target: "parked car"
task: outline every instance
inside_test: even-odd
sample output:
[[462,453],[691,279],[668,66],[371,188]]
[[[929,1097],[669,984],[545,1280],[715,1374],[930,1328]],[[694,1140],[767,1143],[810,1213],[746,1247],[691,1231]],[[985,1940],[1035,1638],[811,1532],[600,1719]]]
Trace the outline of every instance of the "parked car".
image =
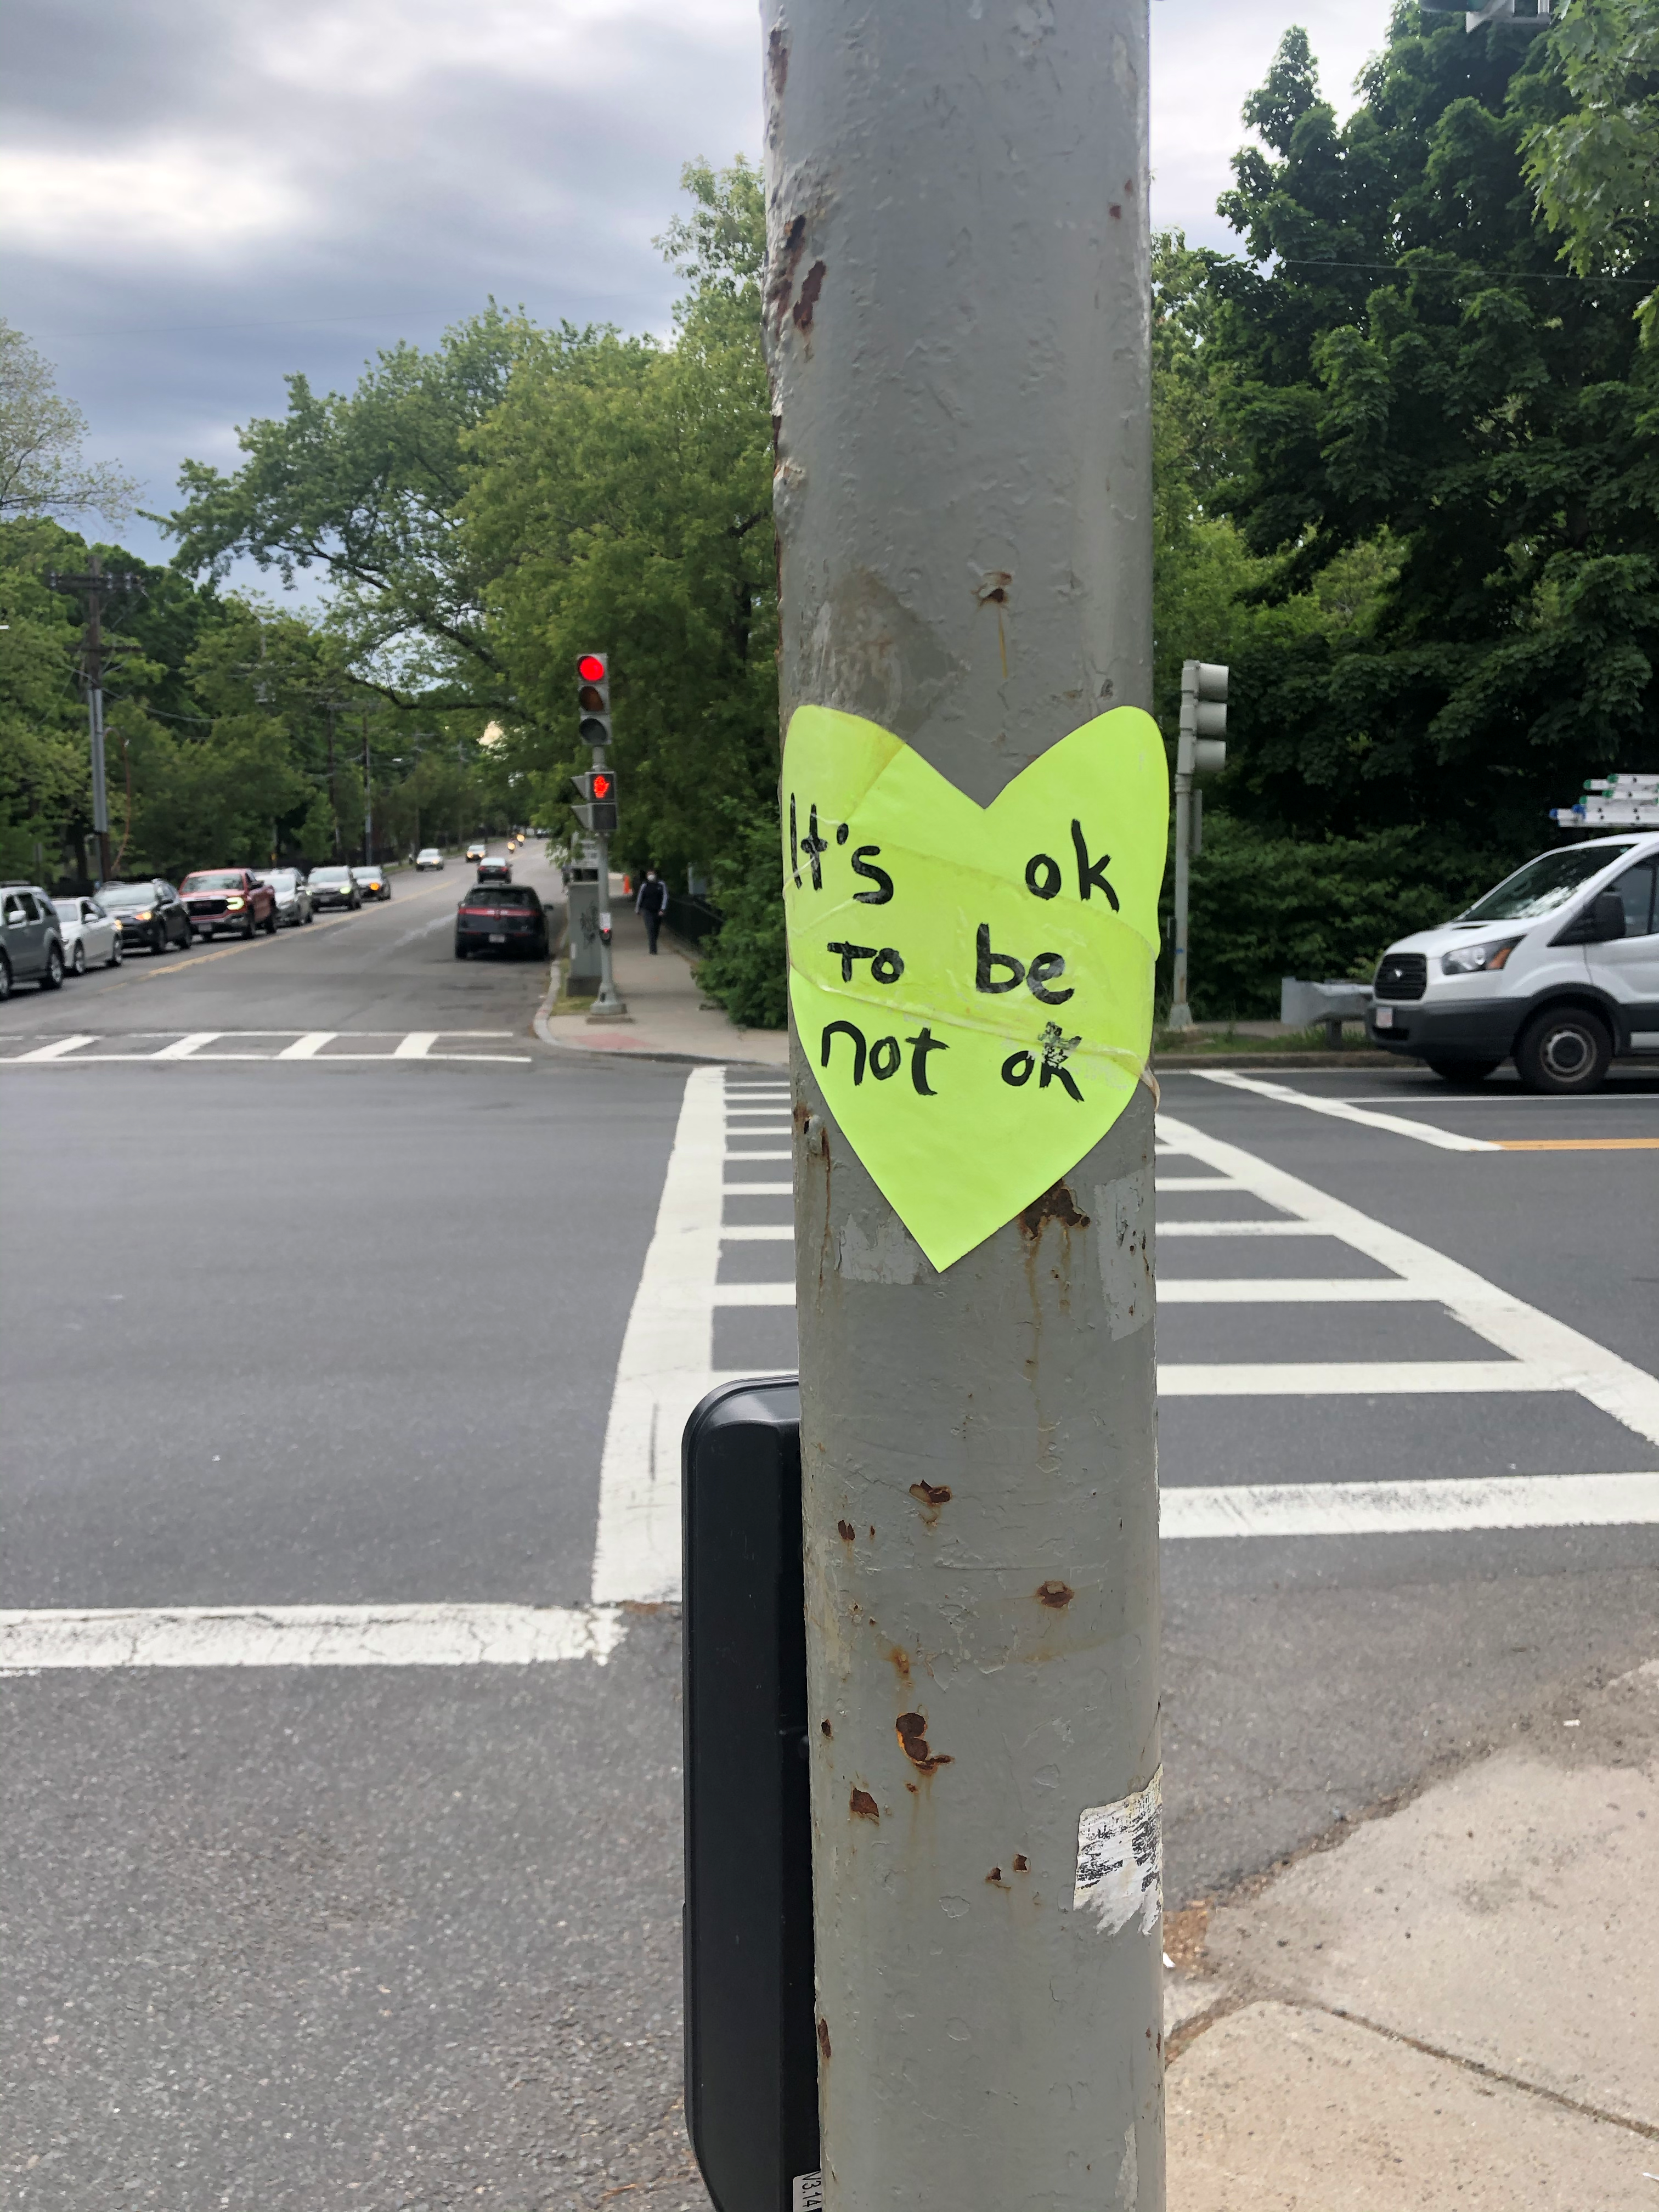
[[392,894],[390,877],[383,868],[376,865],[354,866],[351,873],[364,897],[384,901],[390,900]]
[[510,860],[503,856],[483,858],[477,864],[477,882],[481,883],[512,883],[512,868]]
[[65,966],[63,939],[52,902],[43,890],[33,884],[0,885],[0,1000],[9,997],[15,983],[34,980],[42,990],[55,990],[62,986]]
[[1388,948],[1376,971],[1367,1033],[1375,1045],[1419,1060],[1448,1081],[1480,1082],[1512,1054],[1523,1086],[1534,1091],[1584,1095],[1601,1087],[1613,1054],[1659,1054],[1659,835],[1638,832],[1564,846],[1538,855],[1462,915],[1437,928],[1413,933]]
[[428,868],[443,869],[446,864],[444,856],[441,849],[435,847],[429,846],[421,849],[416,855],[415,864],[417,870]]
[[98,888],[99,904],[118,922],[125,946],[144,945],[160,954],[175,944],[186,949],[192,941],[191,923],[176,890],[162,878],[106,884]]
[[362,898],[352,870],[345,866],[326,866],[312,869],[307,879],[307,887],[313,908],[331,906],[345,907],[355,911],[361,908]]
[[496,880],[480,880],[463,898],[456,912],[455,957],[464,959],[474,952],[497,949],[507,954],[530,952],[540,957],[548,957],[550,947],[546,915],[535,889]]
[[71,973],[82,975],[94,961],[112,968],[120,964],[124,951],[120,929],[94,897],[77,896],[52,901],[62,939],[67,964]]
[[470,862],[480,860],[485,857],[488,849],[486,841],[480,839],[476,839],[469,842],[465,849],[465,860]]
[[192,930],[197,937],[208,939],[223,932],[251,939],[258,929],[274,936],[277,927],[277,902],[272,888],[251,870],[244,867],[191,872],[180,888],[180,896]]
[[279,926],[297,927],[313,921],[313,907],[304,878],[297,869],[284,868],[258,872],[258,880],[270,886],[276,897]]

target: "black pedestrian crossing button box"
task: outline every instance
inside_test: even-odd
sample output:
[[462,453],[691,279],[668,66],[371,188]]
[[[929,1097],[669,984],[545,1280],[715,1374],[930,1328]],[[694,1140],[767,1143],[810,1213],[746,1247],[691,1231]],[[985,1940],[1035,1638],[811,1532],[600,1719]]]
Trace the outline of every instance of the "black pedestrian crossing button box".
[[725,1384],[705,1398],[688,1422],[683,1438],[686,2108],[692,2147],[717,2212],[790,2212],[815,2203],[819,2165],[798,1385],[793,1377]]

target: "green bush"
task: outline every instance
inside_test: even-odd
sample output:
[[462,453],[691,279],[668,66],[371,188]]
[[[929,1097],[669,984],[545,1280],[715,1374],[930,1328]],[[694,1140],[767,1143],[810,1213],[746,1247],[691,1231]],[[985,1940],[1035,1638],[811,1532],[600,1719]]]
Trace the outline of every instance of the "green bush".
[[[1381,951],[1402,934],[1446,921],[1528,855],[1473,852],[1460,842],[1418,828],[1390,828],[1358,837],[1297,838],[1265,836],[1255,826],[1206,810],[1201,854],[1193,864],[1189,922],[1189,997],[1198,1019],[1277,1018],[1281,977],[1370,980]],[[1166,874],[1164,904],[1169,908],[1171,884]]]
[[757,821],[744,824],[732,835],[727,865],[714,877],[713,897],[722,915],[720,928],[710,940],[696,974],[700,989],[724,1007],[733,1022],[745,1027],[776,1030],[786,1026],[787,964],[779,823],[775,808]]

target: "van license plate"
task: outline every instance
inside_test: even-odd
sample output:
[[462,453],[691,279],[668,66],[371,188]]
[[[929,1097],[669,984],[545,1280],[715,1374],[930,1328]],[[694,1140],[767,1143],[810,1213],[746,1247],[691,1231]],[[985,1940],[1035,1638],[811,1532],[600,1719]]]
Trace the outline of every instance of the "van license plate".
[[492,944],[504,944],[507,940],[505,933],[489,933],[489,942]]
[[1377,1006],[1375,1010],[1375,1026],[1380,1030],[1391,1029],[1394,1025],[1394,1008],[1387,1006]]

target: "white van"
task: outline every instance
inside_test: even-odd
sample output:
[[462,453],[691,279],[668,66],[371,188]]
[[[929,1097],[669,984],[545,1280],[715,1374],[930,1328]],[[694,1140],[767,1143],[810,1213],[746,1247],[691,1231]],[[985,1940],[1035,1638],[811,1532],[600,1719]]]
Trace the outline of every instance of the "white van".
[[1583,1094],[1600,1087],[1613,1054],[1659,1054],[1659,833],[1605,836],[1546,852],[1529,861],[1462,915],[1442,927],[1409,935],[1388,949],[1377,969],[1367,1029],[1373,1044],[1422,1060],[1448,1081],[1479,1082],[1512,1054],[1523,1085],[1534,1091]]

